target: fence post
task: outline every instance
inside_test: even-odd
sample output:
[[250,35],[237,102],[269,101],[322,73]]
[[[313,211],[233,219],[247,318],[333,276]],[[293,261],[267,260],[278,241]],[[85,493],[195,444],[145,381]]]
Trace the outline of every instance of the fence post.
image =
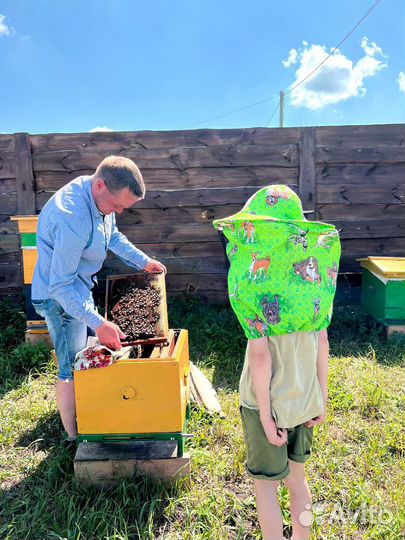
[[316,148],[315,127],[310,127],[301,129],[302,137],[298,144],[299,150],[300,164],[299,185],[298,189],[304,210],[313,211],[308,217],[312,220],[317,220],[317,196],[316,173]]
[[17,197],[18,215],[35,215],[36,213],[34,178],[32,163],[32,158],[29,137],[28,133],[14,133],[14,140],[15,163],[16,175]]

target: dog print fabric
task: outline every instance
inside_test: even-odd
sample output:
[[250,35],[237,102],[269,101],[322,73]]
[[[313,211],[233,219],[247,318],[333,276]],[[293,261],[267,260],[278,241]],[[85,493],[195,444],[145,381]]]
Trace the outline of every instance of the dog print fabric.
[[340,255],[340,242],[338,232],[332,224],[309,221],[304,216],[300,199],[291,189],[283,185],[272,185],[261,189],[250,198],[240,212],[230,217],[214,221],[213,226],[222,231],[228,240],[227,253],[230,263],[228,278],[228,291],[231,305],[248,339],[254,339],[270,335],[279,335],[288,333],[317,331],[327,327],[331,319]]

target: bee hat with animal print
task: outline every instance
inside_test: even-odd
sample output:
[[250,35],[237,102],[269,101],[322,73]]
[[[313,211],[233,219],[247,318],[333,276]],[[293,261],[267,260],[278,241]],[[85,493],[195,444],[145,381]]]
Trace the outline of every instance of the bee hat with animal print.
[[333,225],[307,220],[304,216],[300,199],[291,189],[284,185],[272,185],[261,189],[252,195],[240,212],[232,216],[214,221],[214,227],[222,231],[228,241],[227,253],[230,263],[228,278],[228,291],[231,304],[248,339],[298,332],[318,331],[327,327],[331,319],[340,255],[340,242],[338,232]]

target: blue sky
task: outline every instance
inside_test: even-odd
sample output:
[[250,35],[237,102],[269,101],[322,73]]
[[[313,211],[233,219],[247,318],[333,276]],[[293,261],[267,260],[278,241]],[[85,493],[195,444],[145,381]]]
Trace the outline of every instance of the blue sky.
[[[287,91],[321,61],[343,38],[373,4],[375,0],[244,0],[148,0],[1,0],[0,5],[0,133],[86,132],[99,127],[114,130],[161,130],[193,128],[227,128],[262,126],[277,127],[279,119],[278,111],[269,123],[281,89]],[[403,0],[380,0],[374,10],[333,56],[310,79],[286,96],[285,126],[403,123],[405,116],[405,12]],[[275,95],[275,99],[217,119],[213,118],[267,99]]]

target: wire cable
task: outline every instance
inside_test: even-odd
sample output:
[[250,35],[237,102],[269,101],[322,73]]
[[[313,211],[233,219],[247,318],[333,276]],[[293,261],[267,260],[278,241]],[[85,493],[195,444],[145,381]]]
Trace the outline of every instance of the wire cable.
[[190,125],[185,127],[184,129],[189,129],[196,126],[222,118],[223,118],[232,114],[243,111],[256,106],[270,101],[278,97],[277,95],[274,95],[270,97],[241,108],[233,110],[227,113],[213,117],[204,121],[193,124]]

